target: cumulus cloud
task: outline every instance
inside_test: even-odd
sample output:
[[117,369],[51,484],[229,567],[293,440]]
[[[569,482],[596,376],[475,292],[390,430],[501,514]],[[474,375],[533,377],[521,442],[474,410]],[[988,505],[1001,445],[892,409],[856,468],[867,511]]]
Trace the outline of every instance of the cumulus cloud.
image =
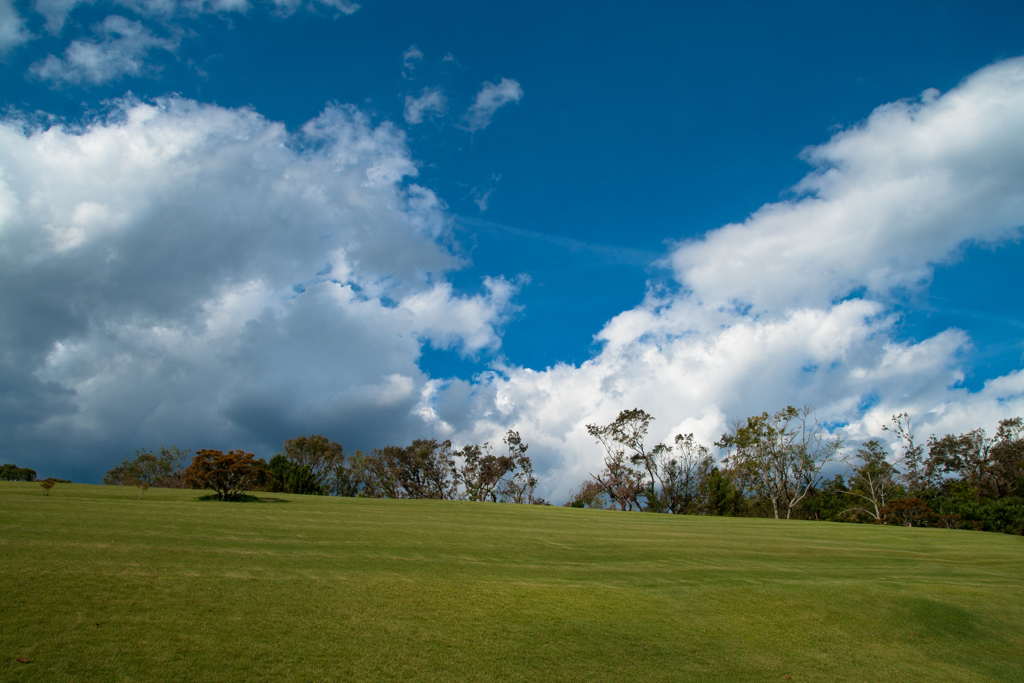
[[443,203],[429,190],[409,181],[417,174],[402,131],[387,122],[375,127],[354,107],[331,107],[294,133],[248,109],[234,110],[171,97],[149,103],[124,101],[107,117],[78,130],[38,127],[11,117],[0,124],[0,306],[0,457],[62,471],[93,480],[127,449],[164,442],[190,447],[245,448],[266,454],[295,433],[325,432],[351,446],[376,445],[382,433],[397,441],[423,434],[422,418],[415,413],[427,378],[417,365],[423,343],[470,354],[500,346],[500,327],[512,311],[517,283],[488,278],[480,295],[461,295],[444,276],[463,262],[446,248],[448,221]]
[[408,94],[405,99],[404,118],[408,124],[415,125],[422,122],[425,114],[441,116],[446,112],[447,99],[439,88],[424,88],[420,96],[416,98]]
[[25,26],[25,20],[19,14],[12,0],[0,0],[0,57],[4,56],[12,49],[30,40],[32,36]]
[[642,304],[615,317],[596,335],[602,351],[579,367],[562,364],[543,370],[500,365],[476,382],[433,380],[425,385],[416,412],[458,441],[493,439],[510,426],[525,434],[545,479],[546,494],[557,497],[601,466],[601,452],[586,432],[586,423],[611,421],[621,409],[640,406],[657,416],[651,438],[658,441],[690,431],[710,446],[733,419],[794,404],[814,403],[850,442],[884,436],[880,428],[893,413],[910,410],[922,435],[994,426],[999,418],[1024,414],[1024,372],[991,379],[979,393],[960,387],[971,340],[955,328],[920,341],[899,340],[897,293],[927,287],[934,264],[952,261],[964,245],[1019,239],[1024,221],[1024,58],[986,67],[945,95],[929,90],[920,97],[879,107],[866,121],[803,153],[814,169],[794,189],[792,199],[763,207],[742,223],[727,225],[674,247],[668,259],[680,289],[651,288]]
[[125,76],[141,76],[156,73],[157,68],[145,62],[151,50],[158,49],[172,52],[177,49],[178,41],[157,37],[139,21],[132,21],[118,15],[110,15],[93,29],[102,39],[97,41],[73,41],[65,51],[63,59],[51,54],[30,66],[29,72],[37,79],[51,81],[54,85],[79,84],[90,84],[95,85],[119,79]]
[[464,116],[466,129],[472,132],[486,128],[491,122],[493,116],[498,109],[510,103],[516,103],[523,97],[523,89],[515,79],[502,78],[500,82],[496,84],[488,81],[484,82],[473,103]]
[[876,296],[901,288],[915,289],[929,283],[932,265],[954,259],[960,246],[969,243],[994,243],[1019,237],[1024,217],[1024,75],[1019,59],[982,70],[943,97],[931,89],[918,98],[878,107],[866,121],[802,153],[815,169],[794,188],[794,199],[764,206],[741,224],[727,225],[675,250],[670,260],[680,281],[706,303],[744,302],[764,311],[795,303],[819,306],[864,286]]

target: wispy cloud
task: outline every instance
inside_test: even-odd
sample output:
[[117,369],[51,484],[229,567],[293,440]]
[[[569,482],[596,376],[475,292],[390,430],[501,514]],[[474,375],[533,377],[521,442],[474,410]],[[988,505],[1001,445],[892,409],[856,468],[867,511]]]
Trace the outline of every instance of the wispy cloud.
[[523,97],[523,90],[520,84],[515,79],[502,78],[500,82],[496,84],[488,81],[483,83],[481,90],[477,94],[475,100],[464,117],[466,129],[472,132],[486,128],[491,122],[493,116],[498,109],[510,103],[517,103]]
[[664,253],[626,247],[597,244],[575,239],[503,224],[478,218],[460,216],[455,219],[455,225],[473,228],[515,237],[524,240],[530,240],[552,245],[573,253],[584,253],[592,255],[594,259],[604,263],[628,265],[645,268],[664,258]]
[[405,99],[404,116],[407,123],[414,125],[422,122],[425,114],[441,116],[446,112],[447,104],[447,99],[440,88],[424,88],[420,96],[416,98],[408,94]]
[[407,78],[411,78],[413,73],[424,57],[423,52],[418,49],[415,45],[411,45],[403,54],[403,70],[402,75]]
[[69,45],[61,59],[51,54],[30,66],[29,72],[36,78],[50,81],[57,86],[69,84],[100,84],[127,76],[141,76],[155,73],[158,69],[145,61],[151,50],[158,49],[173,52],[178,47],[178,40],[167,39],[156,36],[138,21],[132,21],[118,15],[111,15],[93,29],[102,39],[93,41],[76,40]]

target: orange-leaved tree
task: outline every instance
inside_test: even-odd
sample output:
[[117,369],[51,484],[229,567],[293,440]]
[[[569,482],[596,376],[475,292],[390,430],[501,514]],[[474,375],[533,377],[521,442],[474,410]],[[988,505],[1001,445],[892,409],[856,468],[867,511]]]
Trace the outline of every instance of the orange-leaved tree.
[[217,450],[203,449],[198,451],[184,474],[187,483],[194,488],[206,488],[215,491],[219,500],[229,500],[237,498],[243,491],[250,490],[264,474],[263,460],[255,460],[254,454],[238,450],[233,450],[226,453]]

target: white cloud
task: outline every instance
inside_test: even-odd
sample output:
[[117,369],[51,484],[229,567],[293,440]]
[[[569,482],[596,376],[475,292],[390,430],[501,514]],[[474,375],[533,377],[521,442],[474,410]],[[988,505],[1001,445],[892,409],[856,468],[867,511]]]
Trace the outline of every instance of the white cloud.
[[415,328],[419,335],[429,340],[435,348],[444,349],[453,348],[461,350],[464,355],[472,355],[481,350],[500,348],[501,340],[496,326],[506,321],[507,315],[519,309],[512,304],[512,299],[519,290],[519,283],[510,282],[502,278],[484,278],[484,284],[487,294],[468,297],[461,297],[456,294],[451,284],[447,282],[435,285],[432,289],[408,296],[401,302],[400,307],[412,313]]
[[918,288],[930,281],[932,264],[949,262],[964,243],[993,243],[1019,237],[1024,218],[1024,64],[1019,58],[987,68],[942,97],[930,89],[919,100],[898,102],[877,108],[865,122],[835,135],[825,144],[805,150],[803,157],[816,168],[794,188],[795,199],[765,206],[742,223],[725,226],[692,243],[681,244],[670,258],[679,280],[707,304],[737,301],[753,304],[755,310],[770,310],[795,303],[821,305],[864,286],[876,296],[898,288]]
[[[652,288],[642,304],[615,317],[596,335],[602,351],[578,367],[562,364],[543,370],[501,366],[475,383],[435,380],[425,386],[416,411],[457,441],[492,439],[511,427],[521,431],[545,476],[545,494],[559,498],[601,464],[601,451],[585,431],[586,423],[611,421],[622,408],[641,407],[657,416],[651,438],[658,441],[689,430],[709,446],[728,426],[729,420],[793,404],[814,403],[825,418],[848,424],[842,431],[850,440],[884,437],[881,427],[894,412],[911,411],[921,436],[995,425],[997,419],[1024,414],[1024,373],[991,379],[979,393],[961,387],[970,339],[962,330],[950,329],[919,342],[899,340],[893,294],[927,287],[933,264],[954,260],[963,245],[1019,238],[1024,219],[1024,58],[988,66],[945,95],[928,90],[920,99],[881,106],[863,123],[804,153],[815,169],[797,186],[792,199],[763,207],[741,224],[731,224],[674,247],[668,260],[682,288],[678,293]],[[868,293],[843,300],[864,287]]]
[[33,7],[36,12],[40,14],[46,19],[45,26],[48,32],[55,34],[59,33],[65,23],[70,12],[79,4],[91,4],[96,0],[34,0]]
[[403,54],[403,70],[402,75],[407,78],[411,78],[412,73],[423,59],[424,55],[415,45],[411,45]]
[[[319,4],[333,9],[342,14],[351,15],[360,8],[360,4],[346,0],[315,0]],[[278,15],[283,16],[289,16],[295,12],[302,4],[302,0],[272,0]],[[311,10],[314,6],[311,1],[308,6]]]
[[350,15],[356,12],[361,6],[357,3],[351,2],[347,0],[316,0],[321,4],[334,9],[343,14]]
[[191,447],[244,447],[266,453],[286,437],[316,429],[355,445],[376,445],[380,433],[399,440],[422,435],[422,419],[413,413],[427,378],[417,366],[422,342],[470,354],[500,346],[500,327],[514,308],[515,283],[489,278],[481,295],[460,295],[444,277],[463,262],[441,245],[449,238],[444,204],[429,190],[407,181],[417,173],[401,130],[386,122],[374,128],[367,117],[352,107],[331,107],[295,134],[249,110],[233,110],[170,97],[153,103],[122,102],[109,117],[80,130],[38,129],[13,118],[0,123],[0,291],[0,406],[0,427],[6,453],[58,453],[67,472],[90,477],[110,466],[111,453],[161,441]]
[[439,88],[424,88],[420,96],[416,98],[408,94],[405,99],[404,116],[407,123],[414,125],[421,123],[425,114],[441,116],[446,112],[447,99]]
[[73,41],[65,51],[63,59],[50,55],[30,66],[30,73],[38,79],[50,81],[57,85],[68,84],[100,84],[127,76],[140,76],[155,73],[157,68],[145,62],[151,50],[158,49],[172,52],[177,49],[178,41],[157,37],[139,22],[115,15],[111,15],[93,29],[101,37],[100,41]]
[[[127,8],[144,17],[156,17],[162,19],[185,16],[192,17],[202,14],[210,14],[247,13],[252,7],[250,0],[114,0],[114,4]],[[70,13],[79,5],[95,4],[95,0],[34,0],[34,9],[46,19],[45,28],[52,34],[59,34],[65,24]],[[306,5],[312,12],[319,6],[330,8],[339,13],[349,15],[357,11],[361,5],[348,0],[312,0]],[[301,0],[266,0],[263,4],[272,6],[277,16],[290,16],[302,5]]]
[[468,131],[475,131],[483,129],[489,125],[494,114],[498,109],[507,104],[519,102],[523,95],[523,89],[515,79],[502,78],[499,83],[484,82],[473,103],[465,115],[465,126]]
[[30,40],[32,36],[25,26],[25,20],[19,14],[12,0],[0,0],[0,58],[12,49]]

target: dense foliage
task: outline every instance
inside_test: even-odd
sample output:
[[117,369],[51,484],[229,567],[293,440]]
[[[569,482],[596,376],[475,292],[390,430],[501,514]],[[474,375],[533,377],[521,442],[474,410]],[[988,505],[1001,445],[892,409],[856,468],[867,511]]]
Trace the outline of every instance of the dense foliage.
[[24,481],[29,482],[36,481],[37,477],[36,471],[29,468],[21,468],[14,464],[9,463],[0,466],[0,480],[7,481]]

